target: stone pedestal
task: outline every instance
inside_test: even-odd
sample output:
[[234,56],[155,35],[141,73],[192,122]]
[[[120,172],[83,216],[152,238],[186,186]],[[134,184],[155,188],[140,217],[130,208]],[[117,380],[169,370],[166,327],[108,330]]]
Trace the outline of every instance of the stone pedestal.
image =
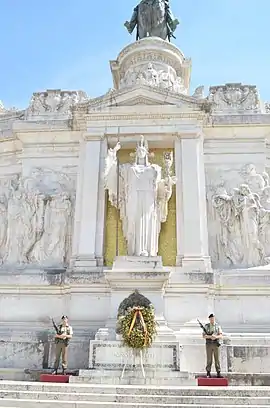
[[110,312],[105,328],[100,328],[96,335],[96,339],[109,340],[116,340],[116,335],[115,330],[118,308],[122,300],[129,296],[133,292],[137,290],[150,300],[155,309],[156,319],[159,325],[157,339],[163,341],[175,339],[174,333],[167,325],[164,315],[164,301],[163,299],[165,286],[169,279],[171,273],[170,268],[163,267],[161,257],[152,257],[120,256],[115,259],[112,269],[104,272],[107,281],[111,289]]
[[127,384],[184,385],[195,385],[195,377],[187,372],[181,370],[181,348],[178,342],[160,342],[158,341],[154,342],[151,348],[143,351],[141,357],[139,351],[134,351],[123,346],[121,341],[96,341],[90,341],[89,370],[80,370],[79,375],[78,382],[82,382],[112,384]]
[[[111,370],[114,370],[114,377],[126,383],[135,383],[142,380],[146,383],[155,378],[155,374],[159,372],[160,383],[174,373],[178,371],[178,379],[182,385],[190,384],[190,376],[186,373],[181,372],[180,356],[181,350],[180,344],[176,339],[174,332],[167,325],[163,312],[164,308],[163,301],[164,288],[170,276],[170,270],[163,267],[161,257],[140,257],[127,256],[123,257],[116,257],[112,270],[105,271],[105,277],[111,289],[111,296],[110,315],[105,327],[98,330],[94,340],[90,341],[89,367],[91,371],[84,371],[80,373],[81,377],[90,382],[93,380],[93,370],[95,370],[94,377],[106,382],[112,382]],[[120,303],[136,289],[151,301],[155,308],[158,331],[155,341],[151,348],[144,350],[141,354],[123,346],[120,336],[115,333],[117,313]],[[145,379],[143,375],[141,363],[145,371]]]

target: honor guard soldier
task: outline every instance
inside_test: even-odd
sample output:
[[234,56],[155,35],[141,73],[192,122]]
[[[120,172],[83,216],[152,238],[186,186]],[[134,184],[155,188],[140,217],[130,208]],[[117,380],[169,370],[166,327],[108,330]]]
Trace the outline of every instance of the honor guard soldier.
[[209,323],[205,324],[205,329],[203,333],[203,337],[206,341],[206,351],[207,363],[206,367],[207,377],[210,378],[211,376],[211,371],[213,360],[213,355],[215,362],[215,368],[217,373],[217,377],[221,378],[220,357],[220,348],[222,336],[222,330],[220,326],[216,323],[214,314],[209,314]]
[[62,361],[62,374],[65,374],[65,372],[67,368],[67,351],[70,339],[72,338],[73,332],[72,328],[68,323],[68,317],[64,315],[61,319],[62,321],[60,325],[58,327],[57,333],[55,336],[56,351],[55,358],[54,369],[53,374],[57,374],[59,366],[60,360],[61,357]]

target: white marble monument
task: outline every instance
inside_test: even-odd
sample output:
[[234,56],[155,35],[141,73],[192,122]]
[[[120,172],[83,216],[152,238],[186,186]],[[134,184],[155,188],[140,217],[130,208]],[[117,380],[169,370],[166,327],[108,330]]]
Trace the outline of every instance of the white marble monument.
[[[175,345],[180,354],[180,369],[191,373],[204,370],[204,344],[195,318],[205,319],[213,310],[227,335],[223,348],[222,371],[268,372],[270,362],[269,341],[270,273],[270,217],[269,152],[270,116],[269,104],[262,103],[256,86],[237,83],[213,86],[205,97],[202,85],[190,91],[191,61],[173,44],[155,37],[140,40],[125,47],[114,61],[110,62],[114,86],[103,96],[91,99],[82,91],[50,90],[34,93],[29,106],[24,111],[0,105],[0,259],[0,367],[5,368],[45,368],[51,365],[53,357],[52,334],[48,316],[59,317],[64,313],[70,317],[75,334],[70,349],[69,366],[73,368],[88,369],[95,348],[95,364],[108,364],[97,360],[106,358],[98,348],[102,342],[119,345],[114,332],[117,309],[121,301],[137,288],[154,303],[160,324],[159,341]],[[168,360],[173,357],[167,349],[166,354]]]

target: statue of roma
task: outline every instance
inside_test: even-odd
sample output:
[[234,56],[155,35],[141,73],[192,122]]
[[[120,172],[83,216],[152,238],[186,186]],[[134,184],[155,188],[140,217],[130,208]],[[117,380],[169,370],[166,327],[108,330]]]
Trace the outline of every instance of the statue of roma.
[[158,242],[161,224],[166,221],[168,213],[168,203],[172,194],[172,186],[176,183],[176,178],[171,173],[171,169],[173,162],[173,157],[172,152],[168,152],[164,153],[164,177],[162,177],[162,171],[161,166],[149,163],[148,158],[149,155],[148,144],[141,135],[141,139],[137,146],[134,162],[117,165],[117,152],[121,147],[120,142],[112,149],[110,148],[107,155],[105,169],[105,187],[108,191],[111,204],[120,210],[120,217],[122,221],[123,234],[127,243],[127,249],[128,255],[135,256],[157,256],[158,250]]
[[135,8],[132,16],[130,22],[126,21],[125,26],[129,32],[131,34],[137,25],[137,31],[136,40],[138,40],[149,36],[152,37],[159,37],[164,40],[168,39],[170,42],[171,37],[175,38],[173,34],[177,27],[179,23],[178,19],[175,19],[171,11],[169,0],[142,0]]

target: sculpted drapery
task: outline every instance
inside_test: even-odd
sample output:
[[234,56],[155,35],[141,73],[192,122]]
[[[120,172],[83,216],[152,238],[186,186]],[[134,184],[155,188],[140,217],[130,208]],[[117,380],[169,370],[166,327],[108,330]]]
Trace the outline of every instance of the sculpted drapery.
[[269,187],[263,187],[259,194],[253,192],[247,184],[241,184],[238,188],[234,188],[230,196],[225,189],[212,197],[212,204],[215,210],[216,216],[219,221],[219,230],[217,231],[218,263],[221,267],[232,266],[252,267],[262,265],[269,263],[270,245],[269,247],[270,238],[269,227],[270,211],[262,206],[261,196],[263,198],[268,192]]
[[7,188],[0,187],[2,191],[0,202],[1,213],[0,240],[0,249],[1,263],[6,264],[15,264],[22,265],[31,264],[61,267],[67,263],[67,255],[69,251],[70,241],[70,228],[73,222],[73,213],[72,196],[71,191],[66,193],[66,187],[70,182],[64,174],[42,169],[34,169],[29,177],[25,179],[19,176],[16,180],[12,180],[8,184]]
[[109,193],[109,199],[112,205],[119,209],[123,227],[123,233],[127,243],[127,247],[128,255],[141,256],[156,256],[158,252],[158,240],[161,227],[161,223],[166,221],[168,212],[168,203],[172,194],[172,187],[175,182],[175,177],[171,176],[172,157],[171,154],[165,157],[165,170],[164,179],[162,176],[162,170],[160,166],[154,164],[150,164],[148,160],[149,153],[147,143],[142,136],[140,141],[137,146],[134,163],[127,163],[119,165],[119,173],[118,175],[117,156],[117,152],[121,147],[119,143],[113,149],[109,149],[106,160],[105,173],[105,187]]

